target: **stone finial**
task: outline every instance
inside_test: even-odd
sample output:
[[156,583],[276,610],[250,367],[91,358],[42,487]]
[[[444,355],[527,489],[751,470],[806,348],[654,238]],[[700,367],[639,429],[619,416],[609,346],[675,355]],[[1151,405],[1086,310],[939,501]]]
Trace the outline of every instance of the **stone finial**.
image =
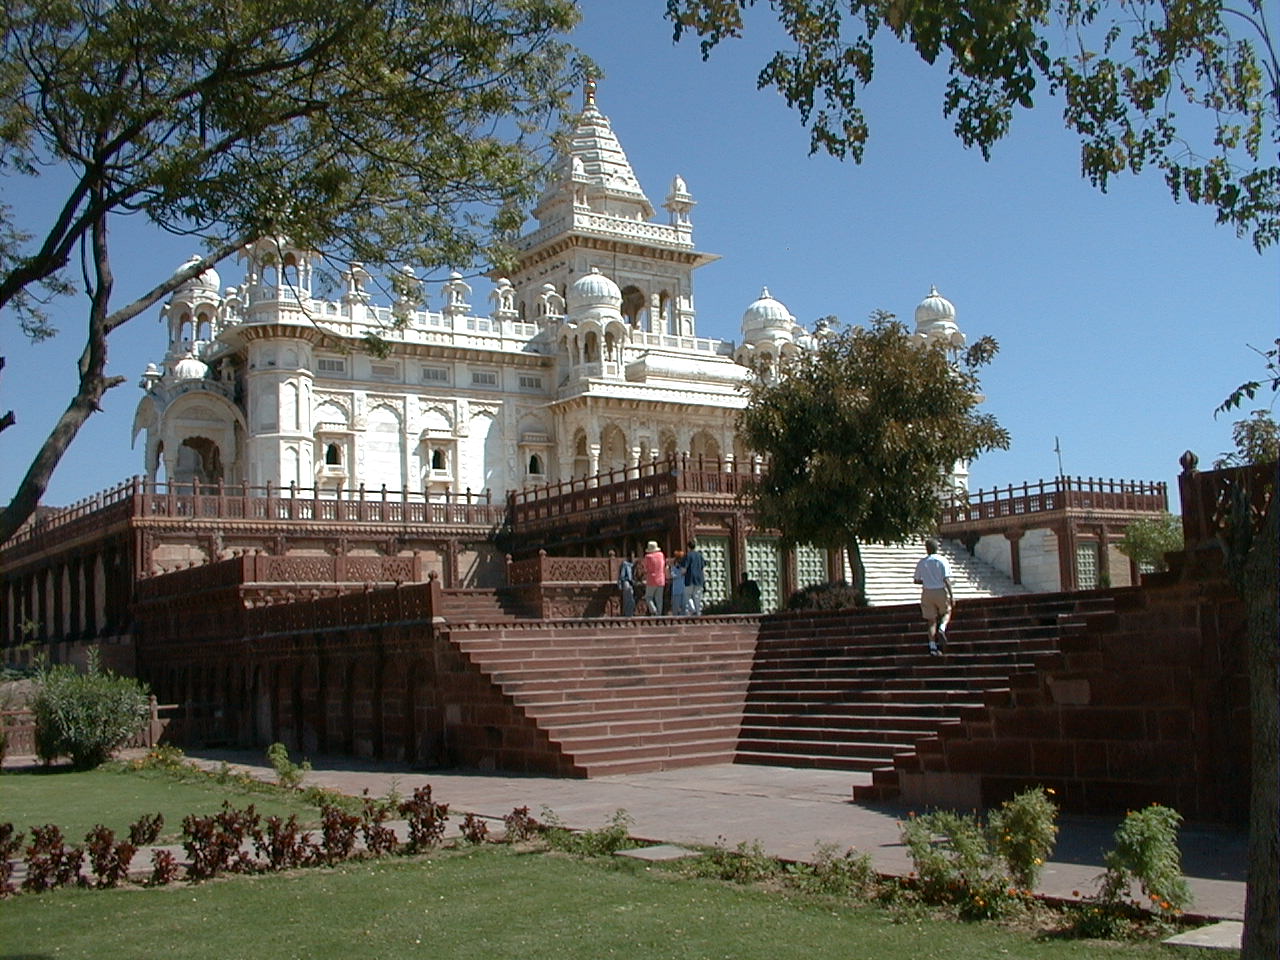
[[1190,475],[1198,472],[1198,456],[1189,450],[1186,450],[1179,459],[1183,475]]

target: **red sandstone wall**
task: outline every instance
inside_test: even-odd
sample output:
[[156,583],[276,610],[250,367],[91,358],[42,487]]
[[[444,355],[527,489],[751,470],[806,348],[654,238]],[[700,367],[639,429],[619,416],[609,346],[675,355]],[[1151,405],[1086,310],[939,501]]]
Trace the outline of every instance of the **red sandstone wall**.
[[1055,787],[1064,810],[1107,815],[1157,802],[1172,806],[1191,819],[1242,823],[1247,816],[1249,719],[1244,654],[1244,607],[1219,576],[1162,583],[1126,593],[1116,613],[1092,618],[1081,636],[1064,638],[1062,653],[1041,658],[1037,672],[1020,677],[1007,694],[989,696],[987,706],[936,738],[919,743],[916,755],[897,764],[903,800],[915,806],[993,806],[1028,785]]

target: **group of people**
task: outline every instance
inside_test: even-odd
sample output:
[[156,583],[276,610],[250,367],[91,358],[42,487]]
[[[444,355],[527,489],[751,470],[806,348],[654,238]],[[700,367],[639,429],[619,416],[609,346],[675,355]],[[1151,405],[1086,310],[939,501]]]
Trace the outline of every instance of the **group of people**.
[[618,585],[621,596],[622,616],[627,617],[638,615],[663,615],[665,595],[670,587],[670,613],[675,616],[702,615],[705,583],[705,558],[698,548],[696,539],[690,539],[686,550],[677,549],[668,559],[656,541],[649,541],[640,560],[629,554],[619,566]]
[[[669,560],[656,541],[649,541],[640,560],[629,554],[620,565],[617,584],[621,595],[622,616],[627,617],[638,615],[663,615],[665,595],[670,587],[670,613],[675,616],[702,615],[705,583],[705,560],[694,539],[690,539],[686,550],[677,549]],[[939,656],[946,652],[947,629],[954,604],[950,565],[939,553],[937,541],[926,540],[926,556],[917,563],[913,580],[922,587],[921,610],[927,624],[930,655]],[[753,599],[759,610],[760,587],[744,573],[740,593],[744,599]]]

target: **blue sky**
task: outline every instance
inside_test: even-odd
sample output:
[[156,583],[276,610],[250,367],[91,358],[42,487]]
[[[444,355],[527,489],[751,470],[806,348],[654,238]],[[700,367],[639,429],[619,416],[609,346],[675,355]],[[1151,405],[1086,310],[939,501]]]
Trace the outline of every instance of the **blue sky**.
[[[1104,196],[1079,177],[1078,149],[1051,101],[1019,116],[989,163],[960,145],[940,111],[945,72],[886,49],[865,105],[873,132],[863,165],[808,155],[808,134],[777,94],[755,90],[755,74],[773,49],[765,32],[723,46],[704,64],[693,41],[673,45],[660,0],[621,3],[589,0],[576,40],[605,72],[597,94],[650,199],[660,206],[674,173],[684,176],[695,199],[694,238],[699,248],[723,257],[695,275],[699,334],[737,339],[741,314],[765,284],[805,326],[828,313],[855,324],[880,307],[907,319],[933,283],[956,305],[958,322],[971,338],[990,333],[1002,352],[984,374],[986,406],[1012,433],[1012,448],[980,458],[971,472],[975,489],[1056,475],[1055,436],[1066,474],[1175,482],[1181,451],[1192,448],[1206,464],[1229,447],[1232,416],[1212,417],[1213,409],[1239,381],[1260,375],[1262,365],[1247,345],[1266,347],[1280,332],[1280,253],[1260,255],[1202,208],[1173,203],[1158,173],[1120,179]],[[19,423],[0,437],[0,495],[8,500],[35,450],[72,394],[85,303],[72,297],[56,305],[62,336],[40,345],[27,345],[8,320],[0,328],[0,351],[9,361],[0,379],[0,407],[15,409]],[[110,372],[128,376],[81,432],[56,474],[44,502],[63,505],[141,471],[142,458],[128,438],[145,363],[162,358],[165,338],[157,307],[124,327],[111,338]],[[142,223],[123,221],[113,232],[119,303],[142,292],[193,253],[193,243],[150,232]],[[22,187],[27,210],[52,201],[55,192]]]

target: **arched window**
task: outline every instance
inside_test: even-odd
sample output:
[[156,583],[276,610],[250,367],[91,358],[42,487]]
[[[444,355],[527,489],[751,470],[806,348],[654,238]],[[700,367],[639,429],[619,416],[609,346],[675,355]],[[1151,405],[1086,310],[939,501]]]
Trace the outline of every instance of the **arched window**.
[[447,469],[445,451],[439,448],[432,450],[431,459],[431,466],[432,470],[443,470]]
[[538,454],[535,453],[530,455],[528,466],[528,473],[531,475],[542,475],[544,472],[542,460]]
[[335,443],[331,443],[326,446],[325,455],[325,461],[326,465],[336,466],[341,465],[342,461],[340,447]]

